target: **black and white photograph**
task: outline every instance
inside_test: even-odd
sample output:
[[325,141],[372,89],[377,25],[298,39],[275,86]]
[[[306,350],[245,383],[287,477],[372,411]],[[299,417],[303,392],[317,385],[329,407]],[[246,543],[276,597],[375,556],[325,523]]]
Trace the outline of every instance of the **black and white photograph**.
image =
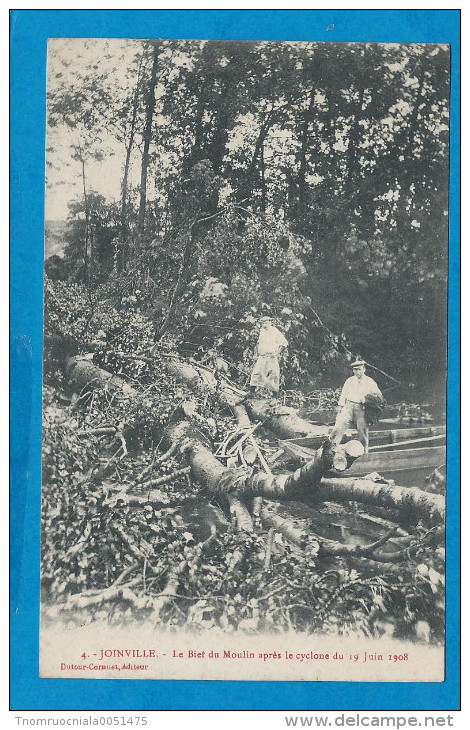
[[399,681],[442,681],[444,677],[445,617],[446,418],[450,47],[436,44],[80,38],[53,38],[48,41],[46,118],[41,587],[41,677]]

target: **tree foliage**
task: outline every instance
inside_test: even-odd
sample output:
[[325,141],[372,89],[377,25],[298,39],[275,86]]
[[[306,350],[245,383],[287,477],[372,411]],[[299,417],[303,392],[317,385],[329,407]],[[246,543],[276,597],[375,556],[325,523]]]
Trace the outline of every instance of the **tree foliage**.
[[[333,564],[295,549],[280,537],[273,549],[272,565],[265,567],[266,535],[236,533],[224,517],[228,504],[217,504],[182,473],[162,483],[155,500],[136,510],[125,496],[129,486],[146,488],[143,473],[158,481],[182,467],[174,455],[159,463],[157,453],[163,427],[182,409],[215,449],[231,426],[228,414],[207,393],[194,394],[165,374],[164,359],[173,352],[224,371],[243,390],[252,366],[260,316],[271,315],[290,343],[282,364],[283,386],[299,404],[304,393],[328,384],[323,398],[331,405],[353,353],[409,382],[444,385],[447,264],[447,190],[449,51],[445,46],[201,41],[126,41],[62,39],[50,46],[48,93],[48,195],[66,197],[68,214],[62,253],[46,261],[42,582],[50,612],[84,623],[102,618],[120,624],[142,618],[182,627],[253,631],[316,631],[442,641],[444,551],[430,549],[421,524],[410,527],[413,548],[403,564],[403,574],[359,572],[343,558]],[[136,399],[121,399],[104,387],[72,395],[67,386],[65,351],[49,343],[73,342],[73,352],[126,379],[138,392]],[[161,601],[171,575],[181,577],[177,600]],[[199,521],[191,511],[197,502],[200,515],[203,502],[211,519]],[[118,602],[106,599],[122,583]],[[214,534],[202,526],[218,523]]]
[[[164,322],[178,279],[189,236],[191,261],[180,282],[170,329],[189,332],[207,314],[198,298],[214,280],[222,285],[211,320],[221,328],[267,310],[278,316],[287,308],[294,313],[288,328],[296,343],[291,349],[300,365],[287,374],[287,383],[314,377],[336,363],[345,336],[351,349],[374,361],[392,360],[393,366],[418,380],[425,362],[430,370],[443,367],[446,272],[448,113],[449,56],[447,47],[414,45],[193,42],[86,42],[78,59],[62,45],[55,53],[47,116],[54,134],[66,127],[79,139],[83,160],[100,154],[105,171],[107,154],[120,154],[123,166],[120,207],[90,190],[71,205],[66,259],[71,280],[87,277],[79,261],[89,258],[89,278],[103,280],[113,272],[135,270],[146,280],[137,287],[153,306],[156,324]],[[338,334],[338,342],[322,330],[309,307],[320,313],[329,330]],[[84,239],[93,235],[94,247],[83,254]],[[230,354],[239,358],[244,349],[241,342]],[[206,331],[206,345],[221,339]],[[293,287],[285,286],[294,266]]]

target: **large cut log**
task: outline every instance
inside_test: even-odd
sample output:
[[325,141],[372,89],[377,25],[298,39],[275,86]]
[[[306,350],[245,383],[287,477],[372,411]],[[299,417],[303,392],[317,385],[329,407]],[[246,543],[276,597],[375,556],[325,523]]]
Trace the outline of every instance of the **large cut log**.
[[364,478],[345,478],[323,478],[314,491],[315,500],[340,502],[355,501],[368,505],[373,505],[398,510],[401,516],[406,519],[415,516],[419,517],[428,525],[443,523],[445,519],[445,496],[428,493],[416,487],[404,487],[377,482]]
[[266,400],[254,399],[249,398],[246,402],[248,412],[253,420],[263,421],[263,426],[271,431],[280,438],[291,438],[311,436],[328,437],[330,430],[327,426],[322,426],[313,424],[300,417],[293,409],[274,402],[275,403]]
[[[412,515],[416,515],[429,525],[441,523],[445,520],[445,500],[443,496],[427,493],[415,487],[401,487],[378,483],[365,479],[326,479],[321,477],[331,467],[336,453],[327,441],[317,452],[316,457],[292,474],[272,476],[241,469],[226,469],[213,455],[204,437],[188,422],[184,421],[167,427],[165,437],[169,448],[175,443],[187,440],[191,454],[190,464],[194,478],[214,491],[230,493],[234,497],[262,495],[275,500],[322,501],[355,501],[399,510],[405,519]],[[81,357],[71,357],[66,360],[69,379],[76,390],[103,386],[122,391],[128,397],[138,396],[138,392],[122,378],[113,375]],[[209,371],[202,376],[191,366],[172,358],[169,362],[168,372],[197,388],[205,388],[204,381],[215,382],[214,391],[218,386],[215,378]],[[242,412],[243,406],[237,399],[236,392],[222,385],[219,389],[228,405],[240,408],[240,419],[245,418]]]
[[279,500],[288,500],[297,499],[301,501],[310,493],[313,487],[332,466],[336,456],[343,453],[341,447],[334,447],[328,440],[318,450],[312,460],[291,474],[271,475],[245,468],[226,468],[215,458],[207,441],[193,425],[185,420],[166,426],[163,443],[167,447],[174,443],[181,443],[189,459],[193,478],[207,487],[213,492],[240,498],[262,496]]
[[[328,436],[329,431],[328,427],[316,426],[300,418],[292,409],[264,400],[247,398],[245,393],[239,390],[223,377],[217,378],[210,369],[195,363],[185,362],[176,357],[164,358],[163,365],[168,374],[183,382],[193,390],[212,393],[224,405],[230,407],[240,427],[248,427],[250,423],[247,408],[253,420],[264,421],[264,426],[281,438],[292,438],[306,436]],[[126,396],[131,397],[138,392],[123,378],[96,366],[85,356],[66,357],[66,372],[69,383],[77,393],[90,389],[106,387],[113,391],[120,391]]]
[[83,356],[74,356],[65,358],[65,365],[67,380],[75,392],[79,394],[85,391],[105,387],[114,392],[120,392],[127,397],[135,397],[139,392],[134,388],[123,378],[113,374],[93,364],[91,360]]
[[182,381],[191,388],[197,390],[207,390],[216,396],[221,403],[229,405],[236,416],[239,409],[245,404],[248,412],[252,419],[262,421],[264,426],[281,438],[292,438],[304,436],[328,436],[329,431],[328,427],[316,426],[301,418],[293,410],[267,400],[249,398],[246,394],[233,387],[224,377],[216,378],[214,374],[206,368],[201,368],[197,363],[191,364],[183,362],[176,358],[165,360],[165,368],[169,374]]
[[[305,526],[299,525],[295,519],[283,517],[277,512],[274,503],[265,502],[261,510],[261,518],[264,526],[275,530],[283,535],[286,540],[301,549],[303,553],[313,558],[319,558],[344,557],[361,570],[385,573],[389,573],[402,576],[404,568],[394,564],[399,561],[392,559],[388,561],[388,556],[375,553],[376,549],[389,540],[389,535],[376,542],[369,545],[345,544],[318,536],[310,529]],[[406,557],[405,552],[396,553],[402,562]]]

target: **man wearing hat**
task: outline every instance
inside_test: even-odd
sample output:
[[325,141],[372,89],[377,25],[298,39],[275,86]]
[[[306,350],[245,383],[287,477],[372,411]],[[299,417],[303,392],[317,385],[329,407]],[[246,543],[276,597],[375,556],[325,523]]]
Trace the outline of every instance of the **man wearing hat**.
[[347,429],[355,427],[358,432],[358,438],[364,446],[366,454],[368,450],[368,425],[365,412],[365,404],[369,396],[375,396],[383,400],[382,394],[375,381],[365,374],[365,361],[358,357],[351,365],[354,374],[347,379],[343,387],[338,404],[338,411],[334,428],[329,438],[333,444],[339,444]]
[[251,389],[260,388],[264,388],[276,394],[279,392],[280,375],[279,358],[282,352],[286,349],[288,344],[286,339],[282,333],[274,326],[272,318],[268,316],[263,316],[260,320],[261,329],[255,353],[257,359],[251,375],[250,382]]

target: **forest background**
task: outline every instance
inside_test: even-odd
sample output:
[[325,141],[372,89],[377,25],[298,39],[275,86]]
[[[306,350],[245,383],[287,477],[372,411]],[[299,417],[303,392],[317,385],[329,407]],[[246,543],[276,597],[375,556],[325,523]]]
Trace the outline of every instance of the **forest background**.
[[[445,384],[448,192],[449,50],[443,45],[410,45],[93,40],[60,39],[50,42],[48,61],[48,129],[46,215],[46,327],[109,346],[130,336],[131,347],[148,348],[157,340],[187,356],[223,355],[244,377],[251,365],[258,316],[274,314],[290,342],[283,370],[286,388],[338,387],[345,376],[350,353],[358,354],[412,387],[389,395],[410,399],[443,397]],[[56,305],[48,321],[48,291],[52,286]]]

